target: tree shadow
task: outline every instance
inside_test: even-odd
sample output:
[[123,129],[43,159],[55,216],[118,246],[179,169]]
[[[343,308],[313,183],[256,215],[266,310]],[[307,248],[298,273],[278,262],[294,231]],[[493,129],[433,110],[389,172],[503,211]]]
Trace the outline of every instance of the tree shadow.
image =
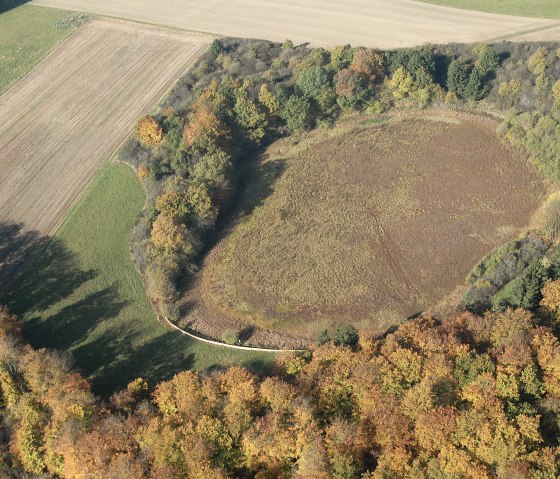
[[[240,166],[237,176],[237,187],[231,201],[231,207],[222,213],[213,231],[209,232],[201,258],[201,262],[210,250],[220,241],[227,236],[243,217],[250,215],[257,207],[261,206],[274,190],[274,185],[287,169],[287,160],[282,159],[266,162],[266,153],[261,153],[250,158]],[[189,288],[189,283],[184,286]]]
[[30,2],[28,1],[30,0],[0,0],[0,13],[2,13],[22,5]]
[[0,302],[8,306],[13,313],[21,315],[31,312],[39,312],[44,310],[68,296],[85,282],[93,278],[96,274],[94,270],[83,271],[79,268],[76,254],[72,252],[58,239],[41,235],[36,231],[24,231],[21,224],[13,224],[2,222],[0,226],[0,286],[2,290],[0,294]]

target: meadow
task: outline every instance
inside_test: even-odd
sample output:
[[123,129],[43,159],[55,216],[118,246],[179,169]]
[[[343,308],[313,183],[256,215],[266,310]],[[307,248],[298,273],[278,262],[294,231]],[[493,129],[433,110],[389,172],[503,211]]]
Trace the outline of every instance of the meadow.
[[113,392],[137,377],[142,377],[153,382],[172,377],[177,372],[187,369],[205,370],[241,364],[261,370],[269,365],[274,357],[270,354],[235,351],[206,345],[171,331],[159,323],[146,295],[143,283],[131,260],[128,243],[132,228],[145,203],[145,193],[133,170],[128,166],[118,162],[109,162],[100,172],[78,203],[70,212],[54,236],[24,268],[9,297],[3,299],[22,319],[25,339],[37,347],[54,348],[72,353],[79,370],[92,380],[96,392],[104,394]]
[[436,4],[449,7],[480,11],[491,13],[548,18],[560,18],[560,3],[556,0],[533,0],[529,1],[525,0],[420,0],[426,3]]
[[210,315],[213,325],[229,317],[264,328],[312,339],[322,330],[340,321],[352,322],[362,330],[380,332],[424,310],[460,285],[471,267],[491,249],[518,234],[542,199],[544,184],[521,155],[501,145],[495,134],[495,121],[473,115],[454,115],[436,111],[433,115],[363,120],[295,138],[282,139],[269,147],[245,177],[246,186],[234,226],[207,259],[194,294],[210,309],[219,313]]
[[57,25],[71,14],[67,11],[62,10],[38,7],[30,5],[23,5],[0,14],[0,73],[0,95],[27,73],[42,59],[73,31],[73,27],[69,25],[65,27]]

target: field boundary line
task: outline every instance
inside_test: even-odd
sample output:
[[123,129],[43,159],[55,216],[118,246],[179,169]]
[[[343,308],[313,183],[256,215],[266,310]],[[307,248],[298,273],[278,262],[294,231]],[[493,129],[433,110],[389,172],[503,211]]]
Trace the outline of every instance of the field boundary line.
[[192,338],[199,341],[216,346],[227,348],[247,351],[262,352],[278,353],[285,352],[302,352],[307,351],[302,349],[274,349],[253,347],[233,345],[228,344],[221,342],[208,339],[202,337],[194,334],[183,329],[179,327],[173,323],[165,316],[161,316],[168,325],[182,334]]
[[490,43],[501,41],[510,41],[515,42],[518,37],[547,30],[555,28],[560,26],[560,21],[550,25],[538,27],[526,30],[515,32],[510,33],[512,34],[507,34],[489,39],[487,42]]

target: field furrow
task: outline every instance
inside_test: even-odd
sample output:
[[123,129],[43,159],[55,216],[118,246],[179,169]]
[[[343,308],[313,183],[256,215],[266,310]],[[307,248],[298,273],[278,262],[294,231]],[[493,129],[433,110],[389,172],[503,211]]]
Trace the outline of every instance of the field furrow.
[[23,223],[26,229],[50,233],[95,173],[128,134],[139,116],[147,112],[208,45],[210,37],[166,30],[114,20],[96,20],[82,28],[63,43],[30,73],[0,97],[0,168],[3,173],[0,179],[0,221]]

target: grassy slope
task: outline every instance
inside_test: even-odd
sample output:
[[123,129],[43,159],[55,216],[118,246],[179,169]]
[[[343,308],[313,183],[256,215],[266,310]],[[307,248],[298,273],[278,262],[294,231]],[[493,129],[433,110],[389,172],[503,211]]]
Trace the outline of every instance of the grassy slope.
[[23,5],[0,14],[0,94],[28,72],[58,44],[72,32],[72,28],[57,28],[57,23],[68,16],[68,11],[25,5]]
[[557,0],[418,0],[428,3],[451,7],[482,11],[484,12],[548,18],[560,18],[560,2]]
[[134,172],[125,164],[109,162],[101,171],[85,194],[63,223],[45,253],[41,252],[36,262],[25,270],[10,303],[12,310],[22,315],[24,323],[24,335],[34,346],[55,348],[72,352],[79,367],[92,379],[97,393],[107,393],[124,386],[135,377],[162,380],[181,370],[192,368],[200,370],[224,365],[243,364],[261,368],[270,363],[274,356],[268,354],[234,351],[206,345],[170,331],[157,322],[155,315],[146,297],[141,279],[134,267],[129,254],[128,237],[145,200],[145,194]]

